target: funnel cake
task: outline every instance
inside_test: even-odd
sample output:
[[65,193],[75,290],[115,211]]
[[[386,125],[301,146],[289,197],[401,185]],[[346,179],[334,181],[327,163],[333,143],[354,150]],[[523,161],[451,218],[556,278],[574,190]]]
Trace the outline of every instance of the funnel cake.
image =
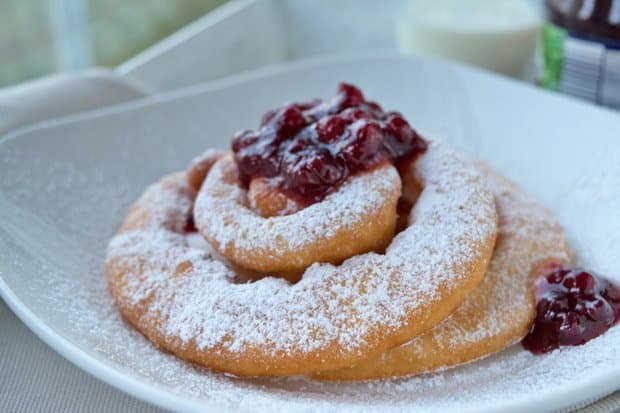
[[396,221],[396,206],[401,193],[401,181],[395,168],[389,164],[383,164],[368,172],[354,176],[321,202],[315,203],[291,214],[266,218],[258,214],[248,204],[248,194],[238,178],[238,170],[231,155],[218,161],[210,172],[197,197],[194,218],[196,226],[205,239],[224,257],[237,265],[257,271],[279,273],[305,269],[314,263],[326,262],[337,263],[356,254],[384,249],[392,240]]
[[[366,100],[359,89],[342,83],[336,96],[329,100],[287,104],[277,110],[266,113],[258,129],[238,132],[232,142],[233,154],[216,165],[204,183],[196,201],[194,220],[199,231],[219,254],[236,265],[256,271],[283,274],[300,274],[313,263],[326,262],[337,264],[352,256],[372,251],[382,252],[393,237],[397,216],[396,206],[401,194],[401,181],[394,165],[409,162],[426,149],[426,143],[397,112],[385,112],[377,103]],[[361,185],[364,190],[353,193]]]
[[[241,376],[292,375],[347,367],[378,355],[409,340],[434,326],[453,312],[479,284],[486,270],[496,236],[496,216],[494,199],[481,175],[457,153],[433,142],[409,169],[422,189],[411,211],[410,225],[394,237],[384,254],[366,253],[352,256],[339,265],[315,263],[307,268],[299,282],[291,284],[282,279],[268,276],[253,283],[236,284],[236,273],[225,263],[207,250],[190,246],[186,230],[192,214],[195,191],[189,186],[186,172],[174,174],[151,186],[131,208],[125,222],[109,245],[106,264],[109,287],[126,319],[157,345],[187,360]],[[350,203],[367,192],[378,198],[383,193],[372,186],[374,182],[390,183],[395,180],[390,171],[378,168],[366,173],[370,176],[349,179],[343,184],[351,187],[351,196],[343,197],[339,188],[314,205],[317,216],[326,213],[321,205],[334,199]],[[228,165],[223,157],[208,174],[200,192],[206,191],[210,178],[220,182],[218,169]],[[312,205],[298,212],[311,211]],[[233,189],[240,197],[241,189]]]
[[485,278],[481,284],[452,316],[429,331],[406,344],[388,351],[373,359],[366,360],[351,368],[314,374],[319,379],[339,381],[364,380],[416,374],[438,370],[478,359],[501,350],[525,337],[536,314],[536,304],[534,296],[534,281],[539,276],[546,263],[571,263],[572,255],[562,229],[551,213],[537,203],[514,183],[480,163],[477,167],[483,172],[495,196],[499,220],[499,230],[496,245]]

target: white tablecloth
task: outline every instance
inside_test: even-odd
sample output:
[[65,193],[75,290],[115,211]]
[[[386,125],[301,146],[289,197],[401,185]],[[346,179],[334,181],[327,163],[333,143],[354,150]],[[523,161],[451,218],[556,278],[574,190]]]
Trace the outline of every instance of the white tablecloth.
[[[127,395],[85,373],[61,357],[29,331],[12,313],[5,303],[0,300],[0,412],[161,412],[161,410]],[[107,71],[91,71],[76,76],[62,75],[0,92],[0,136],[14,129],[35,122],[138,98],[148,94],[145,90]],[[590,406],[577,411],[581,413],[599,413],[620,412],[620,391]]]

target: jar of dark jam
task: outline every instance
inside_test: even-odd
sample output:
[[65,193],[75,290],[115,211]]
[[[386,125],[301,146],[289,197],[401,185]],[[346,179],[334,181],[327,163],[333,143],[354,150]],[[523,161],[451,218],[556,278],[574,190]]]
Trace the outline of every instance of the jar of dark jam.
[[541,85],[547,88],[583,98],[596,103],[614,108],[620,109],[620,0],[545,0],[547,22],[544,26],[542,36],[543,64],[541,79]]

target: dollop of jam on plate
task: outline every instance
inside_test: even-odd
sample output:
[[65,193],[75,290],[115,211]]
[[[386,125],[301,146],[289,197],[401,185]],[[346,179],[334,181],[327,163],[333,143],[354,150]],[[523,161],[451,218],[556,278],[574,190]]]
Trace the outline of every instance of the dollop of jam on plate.
[[535,284],[537,307],[537,312],[535,320],[528,334],[524,339],[522,343],[525,348],[535,354],[547,353],[561,346],[572,346],[584,344],[590,340],[599,336],[620,321],[620,288],[605,278],[578,267],[571,267],[558,264],[553,264],[547,267],[545,274],[538,279]]
[[319,201],[335,190],[350,176],[362,171],[368,170],[386,161],[399,165],[426,151],[427,144],[410,126],[400,113],[392,111],[384,111],[379,104],[366,100],[359,88],[342,82],[335,97],[328,100],[314,100],[303,103],[290,103],[264,114],[259,129],[242,131],[235,135],[232,145],[241,180],[246,187],[253,178],[267,178],[269,185],[277,188],[303,205],[309,205]]

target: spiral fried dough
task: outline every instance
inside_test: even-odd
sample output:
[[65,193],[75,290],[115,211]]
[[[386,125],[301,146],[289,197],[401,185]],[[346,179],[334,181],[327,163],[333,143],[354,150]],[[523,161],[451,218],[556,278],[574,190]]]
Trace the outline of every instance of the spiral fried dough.
[[[124,224],[109,244],[106,264],[109,287],[123,315],[152,342],[184,359],[241,376],[268,376],[302,374],[314,371],[343,368],[376,356],[426,331],[452,313],[480,283],[492,252],[497,228],[494,200],[482,177],[461,157],[438,144],[431,144],[427,152],[418,159],[413,168],[422,190],[411,212],[410,226],[396,236],[383,254],[369,253],[353,256],[339,265],[314,264],[307,268],[299,282],[292,284],[274,277],[265,277],[253,283],[237,284],[232,270],[205,250],[191,246],[184,231],[192,210],[194,192],[187,182],[187,173],[174,174],[151,186],[131,208]],[[221,181],[225,161],[216,164],[202,186],[201,195],[211,191],[210,179]],[[375,192],[378,197],[382,191],[367,186],[373,183],[363,179],[349,184],[358,187],[353,193]],[[199,198],[195,207],[198,218],[205,218],[209,212]],[[371,172],[384,174],[383,181],[392,182],[390,169]],[[221,191],[233,190],[238,195],[241,190],[224,186]],[[347,198],[341,202],[355,202]]]
[[520,340],[526,335],[535,315],[534,284],[533,279],[537,274],[539,265],[549,261],[569,263],[572,259],[572,254],[560,226],[549,211],[538,204],[515,184],[484,165],[477,165],[486,177],[495,195],[499,220],[498,240],[485,277],[481,284],[452,316],[429,331],[404,345],[388,351],[375,358],[367,360],[351,368],[314,374],[319,379],[342,381],[384,378],[429,372],[475,360],[501,350]]
[[335,192],[322,201],[289,215],[264,218],[248,206],[248,196],[238,179],[237,168],[231,156],[226,156],[216,163],[203,184],[196,200],[194,217],[197,228],[216,251],[230,261],[243,267],[262,272],[287,272],[304,269],[314,263],[326,262],[337,263],[357,254],[384,249],[393,237],[396,220],[396,205],[401,192],[401,182],[396,169],[388,163],[351,178]]

